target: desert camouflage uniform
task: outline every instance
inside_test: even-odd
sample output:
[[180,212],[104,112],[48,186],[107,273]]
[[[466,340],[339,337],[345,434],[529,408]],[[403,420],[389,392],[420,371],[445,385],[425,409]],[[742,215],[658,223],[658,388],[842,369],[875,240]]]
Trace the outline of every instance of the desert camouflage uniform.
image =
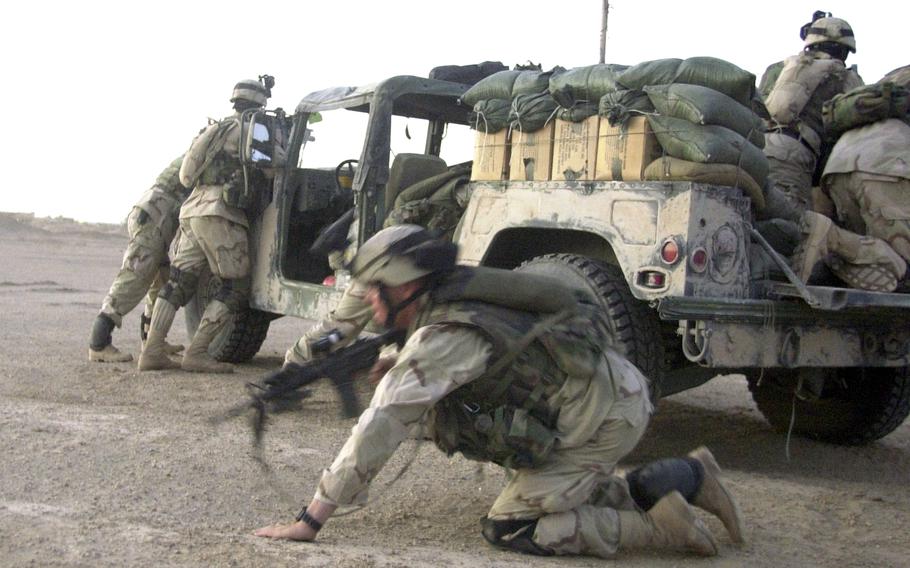
[[[597,361],[593,374],[570,377],[543,398],[549,407],[559,409],[555,447],[543,463],[515,470],[506,488],[499,496],[487,516],[492,520],[538,519],[532,541],[548,554],[589,554],[607,557],[615,553],[620,542],[618,508],[634,508],[624,481],[614,475],[617,462],[635,446],[645,430],[652,408],[648,397],[645,379],[633,365],[611,350],[605,350]],[[367,498],[368,484],[410,432],[424,429],[437,441],[452,433],[441,431],[438,406],[464,385],[469,386],[488,370],[496,350],[486,330],[468,325],[447,323],[431,323],[413,330],[395,365],[382,379],[370,404],[330,468],[324,472],[316,494],[317,500],[336,505],[363,503]],[[506,373],[529,371],[516,369],[515,364]]]
[[[839,223],[847,230],[864,237],[867,244],[856,251],[830,250],[852,263],[859,264],[877,262],[872,258],[867,258],[886,243],[906,261],[910,261],[910,125],[898,119],[888,119],[848,131],[843,134],[833,148],[825,169],[822,182],[823,191],[834,201]],[[894,274],[899,280],[904,274]]]
[[122,324],[122,317],[129,312],[146,296],[146,312],[150,314],[158,291],[167,278],[168,251],[177,231],[179,211],[189,192],[179,181],[179,171],[183,160],[182,156],[175,159],[158,177],[154,185],[145,192],[133,208],[127,220],[129,240],[121,268],[102,304],[101,312],[109,317],[119,328]]
[[769,161],[768,192],[767,206],[763,214],[767,218],[777,218],[795,222],[811,205],[811,190],[817,162],[822,156],[824,134],[821,110],[823,103],[836,95],[864,85],[854,67],[847,68],[843,62],[821,51],[806,51],[768,67],[759,85],[771,118],[767,125],[764,152]]

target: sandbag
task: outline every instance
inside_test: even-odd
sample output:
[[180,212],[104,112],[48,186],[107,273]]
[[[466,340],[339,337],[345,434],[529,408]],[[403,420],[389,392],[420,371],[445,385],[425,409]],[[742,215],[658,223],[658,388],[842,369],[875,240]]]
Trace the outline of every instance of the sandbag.
[[743,169],[731,164],[709,164],[689,161],[669,156],[664,156],[650,163],[644,170],[643,179],[650,181],[686,181],[739,188],[752,200],[754,210],[759,211],[765,208],[765,201],[761,186]]
[[882,84],[888,82],[905,88],[910,89],[910,65],[905,65],[889,72],[880,80],[876,83]]
[[548,91],[550,77],[555,73],[562,71],[562,68],[557,67],[550,71],[539,71],[529,70],[523,71],[516,77],[511,94],[512,98],[521,95],[535,95]]
[[470,122],[471,128],[482,132],[491,133],[497,132],[509,126],[510,120],[509,116],[511,107],[511,101],[507,99],[488,99],[479,101],[474,105],[473,110],[470,115]]
[[683,60],[675,59],[666,59],[643,62],[624,71],[616,80],[627,89],[641,89],[645,86],[678,83],[699,85],[713,89],[729,96],[744,106],[751,108],[751,102],[755,92],[755,76],[731,63],[712,57],[694,57]]
[[886,81],[885,83],[863,86],[838,95],[823,104],[822,115],[825,134],[833,138],[848,130],[890,118],[895,118],[907,121],[910,116],[910,92],[905,88]]
[[583,102],[577,104],[570,108],[558,107],[556,116],[558,119],[570,122],[581,122],[590,117],[598,114],[598,105],[595,103]]
[[767,159],[762,151],[739,134],[722,126],[694,124],[685,120],[665,116],[649,115],[648,120],[653,131],[665,153],[671,156],[694,162],[731,164],[736,165],[747,171],[759,185],[763,186],[766,180],[769,167]]
[[606,118],[611,126],[624,123],[634,114],[653,113],[655,109],[645,92],[640,90],[621,90],[606,94],[599,100],[598,114]]
[[596,103],[604,94],[621,89],[617,82],[617,77],[628,66],[615,64],[599,64],[575,68],[551,75],[549,82],[549,92],[563,108],[572,108],[578,103]]
[[482,100],[498,99],[511,100],[513,87],[516,80],[523,71],[517,70],[505,70],[493,74],[481,80],[465,92],[462,96],[462,102],[466,105],[472,107]]
[[473,85],[485,78],[497,72],[509,69],[502,62],[485,61],[481,63],[469,65],[448,65],[435,67],[428,73],[428,78],[432,79],[449,81],[469,85]]
[[761,120],[754,112],[721,92],[698,85],[679,83],[665,85],[645,86],[644,90],[657,112],[663,115],[686,120],[695,124],[724,126],[745,137],[759,148],[764,148],[764,128]]
[[553,117],[558,107],[556,101],[546,92],[531,95],[519,94],[513,98],[509,115],[512,128],[527,132],[532,132],[544,127],[547,122]]

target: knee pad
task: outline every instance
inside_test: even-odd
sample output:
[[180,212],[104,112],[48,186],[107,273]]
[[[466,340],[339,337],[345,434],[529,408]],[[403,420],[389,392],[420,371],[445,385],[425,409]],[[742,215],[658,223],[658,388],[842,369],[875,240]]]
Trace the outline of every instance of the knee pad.
[[673,491],[679,491],[686,500],[691,502],[701,487],[704,476],[703,466],[696,460],[689,457],[664,459],[650,463],[629,473],[626,477],[631,495],[637,506],[646,511],[653,507],[661,498]]
[[552,556],[554,552],[535,543],[532,538],[537,525],[538,519],[514,520],[493,520],[485,517],[481,519],[482,535],[490,544],[497,547],[540,556]]
[[198,276],[193,273],[181,270],[171,265],[168,282],[164,286],[159,293],[158,297],[164,299],[176,307],[182,307],[186,305],[196,292],[198,281]]
[[212,299],[218,300],[225,304],[231,312],[238,312],[244,306],[248,293],[250,287],[248,278],[243,278],[239,279],[222,279],[222,285]]

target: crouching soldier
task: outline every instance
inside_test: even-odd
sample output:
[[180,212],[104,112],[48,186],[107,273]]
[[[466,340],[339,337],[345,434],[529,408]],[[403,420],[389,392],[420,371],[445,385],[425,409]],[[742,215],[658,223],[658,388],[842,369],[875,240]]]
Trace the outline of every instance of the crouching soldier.
[[499,464],[514,472],[482,523],[482,534],[492,545],[538,555],[580,554],[611,557],[620,549],[646,548],[683,550],[706,556],[717,554],[717,542],[690,507],[691,503],[719,516],[735,541],[742,541],[742,526],[736,503],[719,478],[719,467],[704,447],[683,459],[660,460],[630,473],[625,480],[615,475],[615,466],[643,437],[652,408],[644,375],[610,347],[606,323],[589,298],[546,277],[485,268],[455,267],[456,244],[432,238],[428,231],[413,225],[400,225],[381,230],[363,245],[352,261],[353,279],[365,286],[376,324],[406,330],[407,338],[394,365],[382,377],[373,398],[330,468],[324,472],[315,496],[293,524],[264,527],[255,532],[259,536],[312,541],[338,506],[365,503],[370,482],[416,425],[444,451]]

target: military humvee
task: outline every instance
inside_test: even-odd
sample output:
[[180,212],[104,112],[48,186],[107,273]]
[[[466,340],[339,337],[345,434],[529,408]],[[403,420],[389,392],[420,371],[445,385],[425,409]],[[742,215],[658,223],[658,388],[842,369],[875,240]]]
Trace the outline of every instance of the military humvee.
[[[497,181],[472,183],[471,199],[455,237],[463,263],[549,274],[595,293],[612,322],[615,345],[650,377],[655,394],[666,396],[697,386],[719,375],[744,374],[759,410],[776,427],[829,442],[859,444],[882,438],[900,425],[910,412],[910,322],[906,317],[910,296],[801,285],[778,256],[780,277],[776,281],[752,271],[750,258],[763,239],[751,229],[751,200],[738,189],[686,182]],[[344,288],[345,274],[334,275],[325,260],[307,252],[318,231],[356,203],[358,243],[379,230],[402,180],[401,169],[438,168],[446,147],[457,146],[464,152],[455,161],[469,159],[472,143],[468,128],[468,110],[458,102],[467,85],[401,75],[371,87],[331,89],[306,96],[289,119],[288,164],[275,179],[269,203],[251,228],[255,254],[251,305],[217,347],[220,359],[237,361],[251,358],[263,341],[270,319],[283,314],[315,319],[327,313]],[[334,136],[352,150],[313,168],[320,145]],[[363,137],[334,129],[355,113],[363,119]],[[420,131],[422,148],[396,152],[395,140],[413,142],[414,131]],[[344,180],[353,174],[350,190]],[[326,285],[336,275],[336,285]]]

